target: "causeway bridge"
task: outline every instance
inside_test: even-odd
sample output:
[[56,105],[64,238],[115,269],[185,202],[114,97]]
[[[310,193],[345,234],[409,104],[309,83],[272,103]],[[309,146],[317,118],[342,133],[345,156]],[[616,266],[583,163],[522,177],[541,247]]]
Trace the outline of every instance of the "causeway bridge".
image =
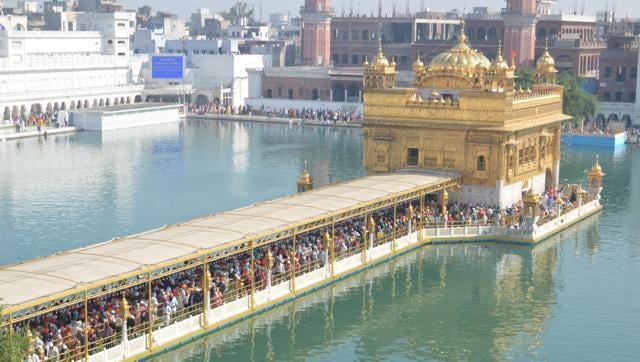
[[0,300],[4,307],[1,327],[13,332],[26,331],[32,340],[30,353],[37,353],[44,334],[51,333],[52,324],[65,342],[66,351],[57,351],[61,360],[109,361],[138,359],[260,311],[427,243],[487,241],[504,241],[531,245],[601,209],[598,199],[590,200],[554,219],[522,229],[513,229],[496,225],[433,225],[419,215],[427,202],[442,202],[447,189],[459,188],[460,179],[458,174],[432,171],[400,171],[394,173],[361,178],[145,232],[0,268]]

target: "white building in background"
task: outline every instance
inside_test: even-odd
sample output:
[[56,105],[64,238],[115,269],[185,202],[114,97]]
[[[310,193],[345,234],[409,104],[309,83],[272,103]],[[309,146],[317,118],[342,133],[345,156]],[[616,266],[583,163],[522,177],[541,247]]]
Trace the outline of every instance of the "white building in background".
[[[135,14],[126,12],[88,14],[86,13],[75,13],[73,28],[79,31],[17,31],[12,24],[20,24],[19,20],[11,19],[9,30],[0,31],[0,119],[5,122],[11,121],[20,115],[25,115],[32,111],[46,111],[51,112],[56,109],[70,109],[112,105],[140,101],[143,86],[134,84],[135,76],[132,72],[129,45],[129,38],[135,27]],[[2,23],[5,17],[0,17]]]
[[271,58],[261,55],[220,54],[222,55],[192,55],[192,62],[196,70],[193,76],[194,103],[204,103],[209,102],[215,99],[221,100],[226,104],[236,107],[245,106],[245,99],[249,97],[249,77],[247,69],[262,69],[265,67],[270,67]]

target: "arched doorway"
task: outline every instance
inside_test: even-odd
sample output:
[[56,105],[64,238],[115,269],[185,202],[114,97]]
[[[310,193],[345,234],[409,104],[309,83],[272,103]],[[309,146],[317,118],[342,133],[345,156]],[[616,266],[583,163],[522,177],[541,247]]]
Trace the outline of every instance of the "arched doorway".
[[126,104],[130,104],[131,102],[131,98],[128,96],[126,99]]
[[111,101],[108,97],[105,102],[105,106],[109,106],[111,105]]
[[477,39],[478,41],[482,41],[486,40],[487,32],[486,34],[486,29],[483,27],[479,27],[477,31]]
[[198,94],[200,95],[197,95],[195,100],[196,105],[204,105],[209,103],[209,101],[207,96],[202,94]]
[[627,128],[627,129],[631,127],[631,123],[632,123],[630,115],[626,114],[624,114],[621,119],[621,121],[625,124],[625,128]]
[[94,108],[98,106],[98,101],[99,100],[95,99],[93,101],[92,107],[94,107]]
[[336,83],[333,87],[332,92],[333,90],[333,101],[344,102],[345,100],[345,86],[340,83]]
[[134,99],[134,103],[140,103],[142,102],[142,98],[141,95],[136,95]]
[[3,120],[6,121],[11,120],[11,113],[9,105],[4,108],[3,116]]
[[20,114],[19,109],[17,105],[14,105],[12,108],[12,110],[11,115],[13,119],[16,119]]
[[84,103],[83,109],[84,108],[89,108],[90,105],[89,100],[85,100]]
[[119,104],[119,99],[118,98],[114,98],[114,103],[112,104],[117,105]]
[[359,98],[360,93],[360,89],[359,88],[356,84],[353,83],[349,85],[347,92],[347,101],[350,102],[359,102],[360,100],[360,96]]

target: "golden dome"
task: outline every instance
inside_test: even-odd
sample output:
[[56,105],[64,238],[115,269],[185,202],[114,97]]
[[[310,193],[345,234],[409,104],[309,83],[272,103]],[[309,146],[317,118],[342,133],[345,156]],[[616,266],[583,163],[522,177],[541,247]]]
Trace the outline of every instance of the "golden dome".
[[365,57],[365,62],[364,60],[363,66],[365,67],[369,66],[368,57]]
[[458,44],[446,52],[440,54],[431,61],[427,69],[430,72],[454,72],[455,69],[459,73],[465,73],[470,74],[480,70],[485,70],[489,69],[491,62],[481,53],[476,50],[469,47],[466,41],[466,37],[464,34],[464,21],[460,22],[460,31],[458,37]]
[[555,62],[553,58],[548,51],[548,39],[546,39],[545,44],[545,48],[544,52],[540,58],[536,61],[536,67],[538,71],[544,71],[548,72],[557,73],[557,69],[555,67]]
[[510,69],[509,65],[506,62],[503,58],[502,53],[501,40],[499,40],[498,50],[496,58],[494,60],[491,64],[490,68],[488,69],[492,72],[497,73],[503,72]]

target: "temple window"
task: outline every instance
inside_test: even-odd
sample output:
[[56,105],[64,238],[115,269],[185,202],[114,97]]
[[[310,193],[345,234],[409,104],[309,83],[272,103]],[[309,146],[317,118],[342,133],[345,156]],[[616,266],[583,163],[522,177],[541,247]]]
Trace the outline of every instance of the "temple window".
[[486,157],[483,155],[482,155],[477,158],[477,170],[480,171],[486,171]]
[[407,165],[412,166],[418,166],[419,154],[419,150],[416,148],[408,148],[407,155]]

